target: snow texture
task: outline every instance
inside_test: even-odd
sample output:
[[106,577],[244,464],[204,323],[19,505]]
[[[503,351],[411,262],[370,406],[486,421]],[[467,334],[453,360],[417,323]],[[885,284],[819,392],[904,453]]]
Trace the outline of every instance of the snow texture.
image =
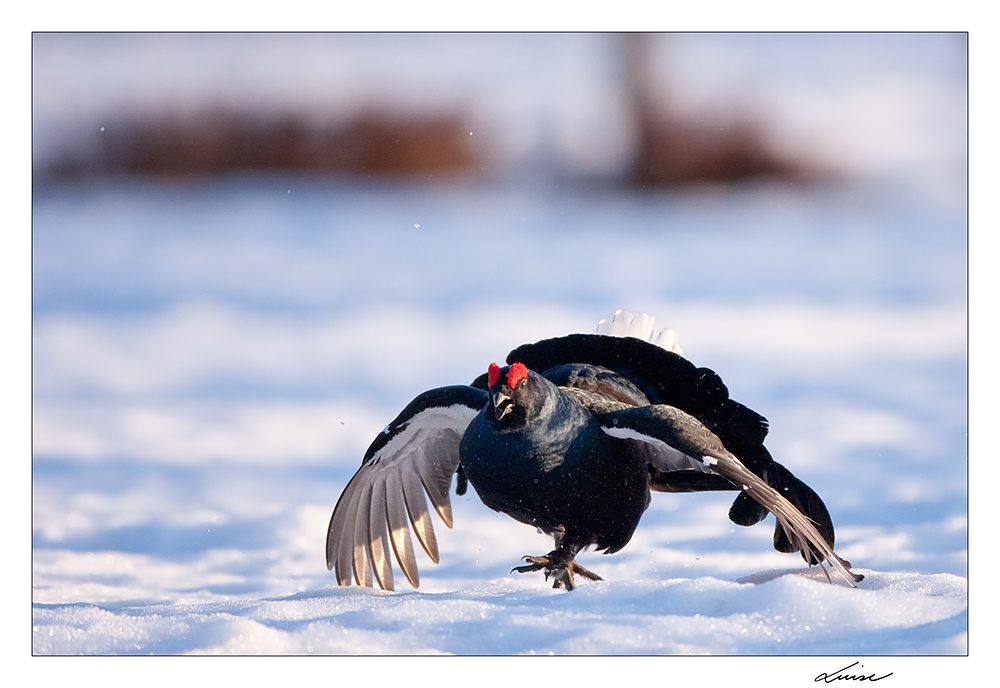
[[[903,181],[803,190],[761,186],[683,194],[576,189],[555,184],[440,184],[257,177],[163,184],[119,180],[37,189],[33,201],[33,394],[31,650],[35,654],[506,654],[964,655],[968,648],[967,250],[965,197],[925,195]],[[454,530],[434,519],[442,558],[437,567],[418,552],[422,587],[414,592],[400,574],[396,593],[336,585],[322,551],[330,512],[370,442],[414,395],[432,387],[469,382],[517,344],[594,328],[618,308],[650,313],[677,333],[686,357],[721,374],[733,397],[770,419],[770,452],[824,498],[837,528],[837,551],[867,577],[855,590],[772,548],[773,517],[753,528],[735,527],[725,515],[734,495],[657,495],[629,545],[616,555],[580,554],[580,563],[605,578],[568,592],[550,589],[539,574],[511,574],[521,555],[547,553],[551,540],[483,506],[473,492],[454,499]],[[802,681],[851,663],[812,658]],[[867,658],[864,669],[894,671],[892,661]]]

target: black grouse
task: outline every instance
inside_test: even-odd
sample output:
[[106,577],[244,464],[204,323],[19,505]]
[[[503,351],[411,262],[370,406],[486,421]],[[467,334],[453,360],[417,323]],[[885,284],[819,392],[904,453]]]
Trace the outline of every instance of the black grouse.
[[628,544],[650,500],[650,492],[740,491],[728,514],[733,522],[749,527],[771,512],[776,516],[774,547],[783,552],[799,551],[810,565],[827,562],[853,583],[862,579],[833,551],[834,531],[830,515],[818,495],[772,458],[763,443],[769,427],[765,418],[729,398],[727,388],[712,370],[698,368],[681,356],[673,330],[666,330],[651,344],[653,317],[618,310],[607,334],[571,335],[520,346],[508,355],[506,367],[491,364],[487,373],[468,385],[437,388],[417,396],[374,441],[334,509],[327,536],[326,559],[341,585],[359,584],[393,590],[390,549],[412,587],[420,583],[409,529],[436,564],[438,550],[424,491],[447,527],[453,527],[449,493],[455,475],[460,496],[470,483],[485,505],[554,536],[555,548],[544,556],[526,556],[515,572],[543,571],[557,588],[573,589],[575,574],[595,581],[601,578],[576,563],[575,556],[589,546],[613,554]]

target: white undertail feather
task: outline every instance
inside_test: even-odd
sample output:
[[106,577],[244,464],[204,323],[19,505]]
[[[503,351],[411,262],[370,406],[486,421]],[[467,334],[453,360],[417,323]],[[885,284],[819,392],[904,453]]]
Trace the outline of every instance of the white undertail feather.
[[664,349],[683,356],[683,351],[678,344],[678,336],[671,328],[664,328],[654,337],[655,317],[644,313],[634,313],[620,309],[615,312],[611,322],[602,319],[598,324],[596,334],[601,334],[621,337],[628,336],[650,342]]

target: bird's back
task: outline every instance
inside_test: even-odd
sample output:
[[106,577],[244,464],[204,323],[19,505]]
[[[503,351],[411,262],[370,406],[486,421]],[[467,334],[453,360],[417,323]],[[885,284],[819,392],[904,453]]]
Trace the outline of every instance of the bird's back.
[[460,448],[462,467],[483,502],[489,507],[550,533],[571,528],[589,534],[593,544],[616,551],[628,542],[648,502],[647,470],[644,463],[621,443],[611,440],[601,429],[594,416],[575,394],[565,391],[546,381],[552,403],[546,414],[516,431],[497,433],[486,413],[480,413],[467,429]]

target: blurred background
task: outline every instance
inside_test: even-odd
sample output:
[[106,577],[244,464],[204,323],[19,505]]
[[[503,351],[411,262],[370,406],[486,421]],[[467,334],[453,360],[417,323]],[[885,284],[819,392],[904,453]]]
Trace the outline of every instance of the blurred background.
[[112,175],[172,176],[272,172],[369,178],[383,176],[492,182],[534,176],[574,183],[605,183],[645,188],[766,178],[791,182],[903,176],[952,193],[964,175],[966,44],[965,34],[533,34],[35,34],[33,44],[33,137],[36,180],[61,181]]
[[[687,358],[720,372],[733,397],[770,418],[772,454],[823,495],[838,527],[838,551],[861,567],[965,575],[967,558],[967,36],[963,34],[37,34],[33,36],[33,570],[35,603],[106,599],[212,599],[236,595],[284,594],[332,584],[321,551],[329,514],[371,439],[417,392],[471,380],[520,343],[594,328],[618,308],[648,312],[678,332]],[[730,497],[658,495],[631,551],[583,564],[610,578],[724,575],[802,563],[769,550],[770,527],[733,530],[726,517]],[[530,529],[492,514],[469,495],[457,505],[456,529],[443,535],[442,567],[422,566],[425,589],[503,575],[519,556],[545,546]]]

